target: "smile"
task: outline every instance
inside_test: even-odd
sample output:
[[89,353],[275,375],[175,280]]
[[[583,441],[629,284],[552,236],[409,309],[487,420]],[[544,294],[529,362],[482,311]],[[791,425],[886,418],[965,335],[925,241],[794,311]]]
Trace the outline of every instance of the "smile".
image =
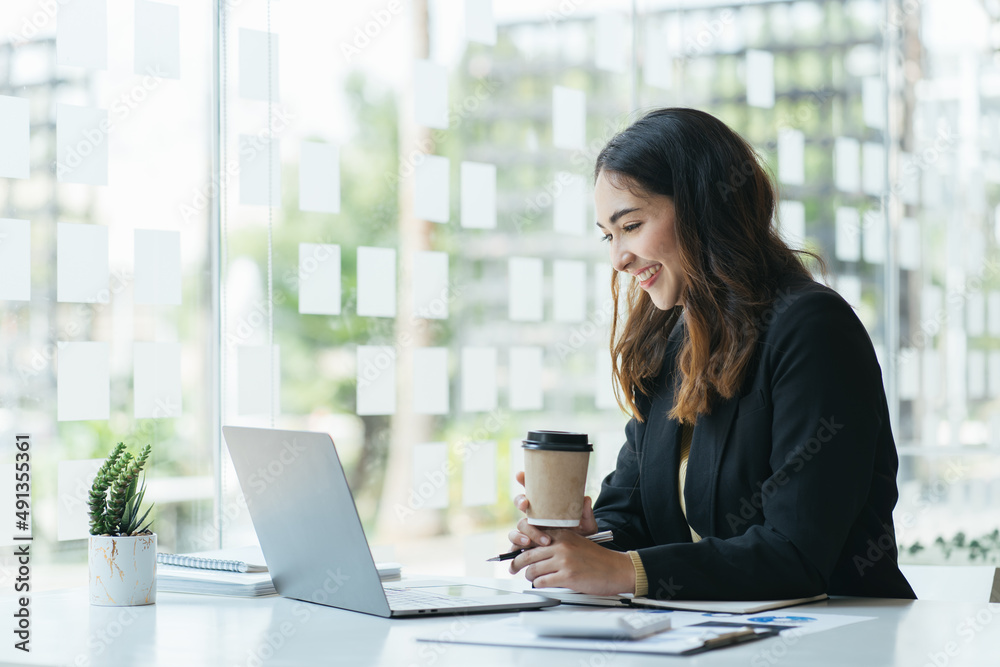
[[658,275],[662,268],[662,264],[656,264],[646,269],[634,277],[638,280],[643,288],[649,287]]

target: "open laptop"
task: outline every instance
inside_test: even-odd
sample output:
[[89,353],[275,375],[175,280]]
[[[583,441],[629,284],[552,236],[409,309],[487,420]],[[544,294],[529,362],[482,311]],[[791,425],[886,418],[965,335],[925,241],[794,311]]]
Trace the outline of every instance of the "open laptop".
[[385,617],[392,617],[496,611],[514,611],[551,606],[559,602],[538,596],[471,585],[447,585],[395,584],[383,586],[373,560],[354,501],[332,439],[328,434],[322,433],[224,426],[223,431],[275,589],[282,596]]

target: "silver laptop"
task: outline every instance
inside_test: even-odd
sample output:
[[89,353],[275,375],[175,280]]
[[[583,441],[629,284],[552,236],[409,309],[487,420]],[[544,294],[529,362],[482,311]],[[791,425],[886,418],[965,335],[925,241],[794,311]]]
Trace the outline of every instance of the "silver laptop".
[[382,584],[374,562],[335,446],[329,434],[225,426],[223,431],[275,589],[282,596],[385,617],[523,610],[551,606],[559,602],[538,596],[472,585]]

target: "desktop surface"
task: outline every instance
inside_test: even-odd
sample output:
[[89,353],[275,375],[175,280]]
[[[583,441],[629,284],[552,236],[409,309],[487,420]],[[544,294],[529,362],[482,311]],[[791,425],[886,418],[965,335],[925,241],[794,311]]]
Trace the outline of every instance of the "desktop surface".
[[[118,608],[90,606],[85,588],[38,593],[31,597],[31,653],[16,651],[10,638],[0,647],[0,662],[35,665],[246,665],[311,665],[315,664],[441,666],[544,664],[548,667],[588,665],[658,665],[669,659],[686,666],[741,665],[761,666],[788,665],[827,667],[847,665],[917,667],[926,665],[996,667],[1000,648],[1000,604],[839,598],[794,608],[799,612],[807,610],[876,617],[874,620],[803,637],[779,637],[687,657],[673,657],[593,653],[416,642],[416,636],[455,637],[477,624],[512,615],[500,614],[388,619],[277,597],[247,599],[172,593],[159,593],[156,605]],[[516,591],[523,587],[521,580],[460,580],[464,582],[502,586]],[[15,601],[12,595],[0,596],[0,610],[8,619]]]

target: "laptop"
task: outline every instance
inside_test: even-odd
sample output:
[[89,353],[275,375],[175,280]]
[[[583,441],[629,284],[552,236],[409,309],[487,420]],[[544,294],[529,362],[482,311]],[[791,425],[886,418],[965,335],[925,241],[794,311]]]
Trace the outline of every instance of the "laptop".
[[380,579],[359,516],[332,438],[325,433],[224,426],[223,431],[275,589],[281,596],[384,617],[398,617],[537,609],[558,604],[554,599],[474,585],[425,582],[383,584]]

